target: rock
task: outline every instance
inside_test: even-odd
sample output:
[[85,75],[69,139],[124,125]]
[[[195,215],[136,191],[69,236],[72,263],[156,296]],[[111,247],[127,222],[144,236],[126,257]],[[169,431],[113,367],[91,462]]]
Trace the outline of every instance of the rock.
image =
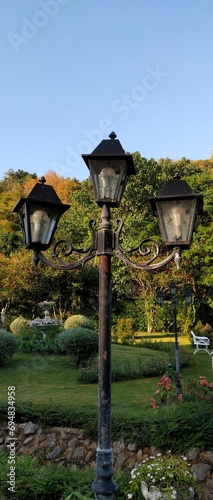
[[70,433],[65,432],[64,428],[63,430],[62,428],[61,434],[61,438],[66,440],[70,438]]
[[26,426],[24,428],[23,433],[24,435],[35,434],[38,428],[38,425],[35,424],[31,422],[28,422]]
[[209,451],[206,451],[201,453],[199,458],[200,460],[200,461],[209,463],[210,464],[213,466],[213,453]]
[[207,479],[206,483],[205,484],[205,489],[203,489],[202,494],[202,500],[212,500],[213,496],[213,479]]
[[127,446],[127,450],[130,451],[136,451],[137,449],[137,443],[136,442],[134,443],[129,443]]
[[39,436],[42,436],[44,434],[44,430],[41,428],[39,428],[37,432],[38,437]]
[[61,449],[58,445],[57,447],[55,447],[47,456],[46,454],[46,459],[48,460],[52,460],[58,457],[60,454],[62,450]]
[[28,438],[24,440],[23,444],[25,445],[32,441],[33,439],[33,437],[32,436],[28,437]]
[[72,457],[74,458],[72,459],[82,459],[84,456],[84,447],[82,446],[80,447],[78,447],[75,449]]
[[188,451],[187,449],[186,455],[187,459],[193,462],[193,461],[197,461],[199,457],[200,452],[199,448],[195,447],[191,447]]
[[13,440],[14,439],[10,436],[8,434],[5,438],[5,444],[10,444]]
[[46,435],[46,439],[45,440],[41,442],[41,447],[48,448],[50,448],[54,446],[56,442],[56,435],[55,433],[51,433]]
[[124,440],[122,439],[118,441],[114,441],[113,444],[113,449],[114,453],[118,454],[122,452],[123,451],[125,447]]
[[137,458],[138,460],[142,460],[143,454],[143,450],[141,449],[139,449],[137,453]]
[[127,453],[121,453],[116,457],[115,466],[119,469],[125,464],[126,460],[130,457],[130,453],[126,452]]
[[209,464],[201,463],[202,462],[195,464],[192,465],[191,469],[195,476],[200,482],[206,480],[209,476],[210,478],[211,471],[211,467]]
[[73,439],[69,441],[67,446],[69,447],[67,448],[75,448],[78,442],[78,439],[77,438],[73,438]]

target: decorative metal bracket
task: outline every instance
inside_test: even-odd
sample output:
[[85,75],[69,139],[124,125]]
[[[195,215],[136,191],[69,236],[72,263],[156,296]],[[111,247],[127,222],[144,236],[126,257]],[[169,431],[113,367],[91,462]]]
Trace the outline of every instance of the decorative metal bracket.
[[[171,254],[159,262],[153,263],[159,256],[159,245],[151,238],[147,238],[141,241],[139,245],[133,248],[123,249],[119,242],[121,232],[123,225],[123,220],[117,220],[118,228],[113,234],[110,224],[108,227],[100,227],[98,231],[93,231],[96,224],[95,220],[90,220],[89,227],[91,233],[92,239],[91,245],[86,250],[75,248],[69,240],[64,240],[62,239],[55,243],[53,250],[53,261],[47,258],[39,251],[35,249],[34,252],[34,264],[36,268],[40,260],[46,265],[56,269],[67,270],[71,270],[82,266],[88,261],[92,259],[97,255],[108,254],[114,250],[116,257],[123,261],[126,265],[139,270],[148,271],[158,269],[166,265],[174,259],[174,260],[179,270],[180,258],[180,248],[176,247],[172,250]],[[140,256],[145,257],[151,255],[153,249],[153,255],[144,263],[133,262],[126,254],[130,254],[137,252]],[[74,253],[80,255],[85,254],[84,257],[79,260],[69,262],[65,262],[63,259],[68,257]],[[111,240],[111,251],[109,248],[109,243]],[[100,251],[100,246],[102,250]]]
[[[33,261],[36,268],[40,260],[46,265],[56,269],[67,270],[71,270],[82,266],[89,260],[96,256],[97,244],[97,237],[98,233],[94,231],[93,227],[97,223],[93,220],[89,220],[89,227],[92,237],[92,241],[90,246],[86,249],[79,249],[74,247],[72,243],[68,240],[62,239],[56,242],[53,248],[53,258],[55,261],[48,259],[39,251],[35,249]],[[85,254],[85,256],[79,260],[72,262],[65,262],[61,257],[65,258],[69,256],[74,253],[78,254]]]
[[[119,241],[120,235],[123,225],[123,220],[116,220],[119,226],[115,234],[115,251],[116,257],[123,261],[126,265],[136,269],[146,271],[158,269],[166,265],[174,259],[178,270],[179,269],[180,261],[180,247],[175,247],[170,255],[161,261],[154,264],[151,263],[156,260],[159,256],[160,249],[158,244],[151,238],[147,238],[141,241],[139,245],[134,248],[124,249],[120,246]],[[138,252],[142,257],[150,255],[152,250],[151,251],[150,245],[148,246],[146,244],[151,243],[152,247],[154,247],[154,255],[148,260],[144,263],[137,263],[129,259],[125,254],[129,254],[134,252]],[[143,250],[143,246],[146,248]]]

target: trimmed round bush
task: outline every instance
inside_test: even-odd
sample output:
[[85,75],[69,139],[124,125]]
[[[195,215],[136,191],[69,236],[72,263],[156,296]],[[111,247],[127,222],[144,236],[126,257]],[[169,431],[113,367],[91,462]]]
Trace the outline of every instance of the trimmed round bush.
[[28,326],[28,320],[20,316],[13,320],[11,324],[10,323],[10,328],[13,334],[15,335],[19,335],[20,331],[27,328]]
[[64,324],[64,328],[67,329],[78,327],[85,328],[92,330],[94,325],[93,326],[93,321],[89,318],[83,315],[72,315],[65,320]]
[[98,351],[98,346],[99,338],[98,333],[93,330],[90,330],[86,328],[73,328],[62,331],[58,337],[59,342],[59,346],[62,353],[70,355],[77,367],[88,361],[92,359],[97,355]]
[[18,341],[16,337],[11,333],[4,330],[0,330],[0,363],[1,363],[8,359],[12,357],[16,350],[18,346]]

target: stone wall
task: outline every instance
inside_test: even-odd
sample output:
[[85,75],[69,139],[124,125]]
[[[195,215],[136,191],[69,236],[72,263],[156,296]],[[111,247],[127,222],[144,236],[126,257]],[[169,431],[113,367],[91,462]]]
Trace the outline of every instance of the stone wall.
[[[95,466],[97,442],[89,439],[84,434],[83,429],[68,428],[62,427],[42,427],[30,422],[16,424],[15,429],[16,457],[25,454],[34,455],[42,453],[44,460],[57,462],[61,464],[75,466],[84,466],[88,465]],[[200,500],[213,500],[213,453],[209,451],[203,451],[197,448],[191,448],[185,454],[192,465],[192,470],[199,481],[202,489]],[[113,452],[115,460],[115,468],[120,469],[133,468],[143,460],[162,451],[153,447],[143,449],[135,443],[125,443],[123,438],[113,442]],[[7,444],[11,442],[11,438],[8,433],[8,427],[5,425],[0,425],[0,450],[7,450]]]

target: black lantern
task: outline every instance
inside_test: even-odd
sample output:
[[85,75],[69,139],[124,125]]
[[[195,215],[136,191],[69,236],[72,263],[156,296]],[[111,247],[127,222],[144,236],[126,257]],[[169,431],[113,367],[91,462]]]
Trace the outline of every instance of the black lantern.
[[164,293],[160,290],[159,289],[156,295],[156,298],[158,305],[162,306],[163,305],[164,297]]
[[61,202],[53,187],[44,184],[46,181],[43,176],[40,181],[34,187],[27,198],[20,198],[13,210],[13,212],[19,212],[20,219],[25,247],[28,249],[45,250],[50,246],[60,217],[70,206]]
[[169,284],[169,289],[171,293],[172,298],[176,297],[177,290],[177,286],[175,282],[173,281],[172,280]]
[[191,305],[192,301],[192,290],[189,288],[188,287],[185,291],[184,296],[186,304],[187,307]]
[[175,247],[176,246],[183,248],[189,248],[192,240],[192,235],[195,221],[196,213],[202,213],[203,205],[203,195],[194,193],[185,180],[180,180],[180,174],[175,174],[174,178],[168,181],[163,189],[157,197],[150,198],[150,201],[154,215],[158,215],[159,223],[162,239],[167,246]]
[[120,143],[120,141],[116,139],[116,133],[112,132],[107,140],[103,140],[91,154],[83,155],[82,156],[88,168],[89,168],[92,179],[95,200],[99,206],[106,204],[110,207],[116,206],[118,207],[122,198],[129,175],[135,175],[136,173],[133,159],[131,154],[126,154]]

